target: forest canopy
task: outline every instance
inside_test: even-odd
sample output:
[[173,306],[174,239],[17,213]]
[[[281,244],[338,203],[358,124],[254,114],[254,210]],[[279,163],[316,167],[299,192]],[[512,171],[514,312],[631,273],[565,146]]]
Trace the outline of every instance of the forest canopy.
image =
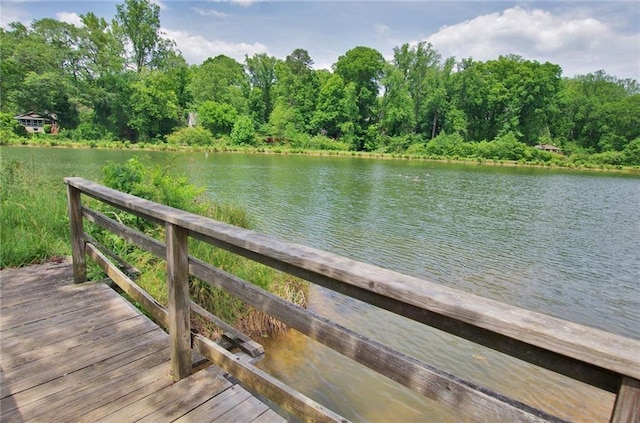
[[[541,63],[511,54],[483,62],[468,58],[443,57],[429,42],[397,46],[389,62],[376,49],[357,45],[339,57],[330,71],[313,69],[313,60],[305,49],[299,47],[282,59],[264,53],[246,56],[243,63],[223,55],[209,58],[199,65],[188,65],[173,41],[165,37],[160,28],[159,6],[147,0],[126,0],[118,6],[111,22],[90,13],[81,16],[81,27],[49,18],[33,21],[29,28],[16,21],[0,32],[2,118],[0,136],[21,132],[11,117],[31,111],[57,115],[61,129],[58,136],[76,140],[126,140],[130,142],[161,143],[169,142],[204,143],[211,139],[223,139],[232,144],[286,143],[296,147],[394,152],[405,151],[464,156],[490,154],[542,144],[555,145],[566,154],[596,155],[610,164],[640,164],[640,86],[636,80],[618,78],[601,70],[585,75],[564,78],[559,64]],[[191,116],[197,123],[197,128],[187,128]]]

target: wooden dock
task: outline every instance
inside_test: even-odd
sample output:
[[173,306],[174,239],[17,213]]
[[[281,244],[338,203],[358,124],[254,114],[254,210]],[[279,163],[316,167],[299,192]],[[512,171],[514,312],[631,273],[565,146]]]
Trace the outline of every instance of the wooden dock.
[[285,420],[239,385],[232,382],[221,368],[212,366],[174,383],[171,376],[169,335],[127,302],[107,285],[99,282],[74,285],[72,266],[67,261],[0,271],[0,422],[46,421],[51,422],[107,422],[170,422],[279,422]]

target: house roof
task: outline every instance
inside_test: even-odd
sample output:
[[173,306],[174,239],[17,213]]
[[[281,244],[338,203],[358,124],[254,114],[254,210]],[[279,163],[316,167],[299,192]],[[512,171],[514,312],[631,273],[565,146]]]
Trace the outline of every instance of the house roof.
[[57,120],[57,115],[55,114],[46,114],[48,113],[40,114],[33,111],[31,111],[26,113],[17,115],[18,116],[14,116],[15,119],[48,119]]

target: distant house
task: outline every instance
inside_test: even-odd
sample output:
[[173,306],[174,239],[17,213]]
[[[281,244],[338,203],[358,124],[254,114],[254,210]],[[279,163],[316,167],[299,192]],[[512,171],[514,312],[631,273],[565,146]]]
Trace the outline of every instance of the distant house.
[[51,134],[57,134],[58,130],[58,122],[56,114],[39,114],[32,111],[27,113],[15,116],[14,118],[30,133],[44,133],[44,125],[51,125]]
[[534,148],[540,149],[544,151],[547,151],[555,153],[560,153],[560,149],[557,147],[553,145],[545,144],[537,144],[539,145],[535,145]]

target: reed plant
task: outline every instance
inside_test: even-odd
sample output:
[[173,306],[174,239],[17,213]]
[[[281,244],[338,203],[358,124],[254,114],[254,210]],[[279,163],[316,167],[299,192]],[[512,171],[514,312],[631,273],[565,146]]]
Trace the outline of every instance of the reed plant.
[[[156,166],[144,163],[137,158],[133,158],[124,163],[107,165],[104,169],[104,182],[107,186],[150,200],[188,211],[243,228],[251,228],[254,222],[243,208],[211,202],[204,197],[204,189],[190,184],[187,178],[176,174],[171,168]],[[298,305],[306,308],[308,287],[306,282],[206,243],[190,239],[188,253],[202,260]],[[213,288],[194,278],[190,278],[191,298],[210,312],[250,335],[264,336],[286,330],[282,323],[246,305],[236,298],[223,291]],[[167,300],[165,261],[126,243],[113,234],[91,227],[91,234],[104,245],[140,271],[140,277],[136,282],[159,302],[165,304]],[[95,204],[93,207],[103,207],[103,212],[159,240],[164,241],[164,228],[144,221],[134,216]],[[200,322],[197,329],[210,335],[218,333],[217,328]]]
[[68,255],[70,251],[68,222],[65,187],[62,181],[46,179],[38,170],[22,161],[2,161],[0,168],[0,268],[24,266],[30,264],[42,262],[58,257]]

